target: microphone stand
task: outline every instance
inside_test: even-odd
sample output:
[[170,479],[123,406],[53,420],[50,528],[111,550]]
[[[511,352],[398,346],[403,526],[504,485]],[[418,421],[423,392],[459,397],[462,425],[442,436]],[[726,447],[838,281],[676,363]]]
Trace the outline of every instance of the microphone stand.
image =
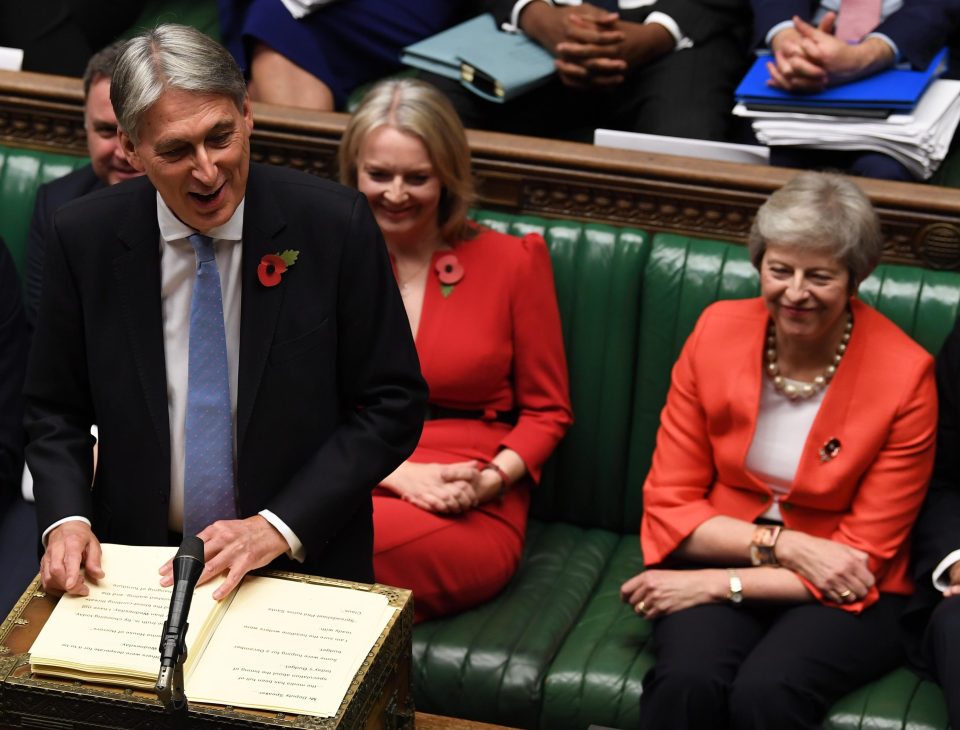
[[[175,652],[176,659],[172,666],[161,665],[158,675],[155,690],[167,713],[172,719],[171,730],[186,730],[188,726],[188,706],[184,688],[184,665],[187,655],[184,639],[186,624],[176,643]],[[161,651],[170,638],[165,621],[163,642],[161,644]]]
[[184,690],[184,676],[183,667],[187,654],[185,649],[178,653],[174,666],[170,667],[162,666],[159,672],[155,689],[159,698],[168,712],[177,713],[186,711],[187,700]]
[[168,617],[164,624],[159,649],[162,658],[155,688],[158,697],[165,709],[173,717],[175,730],[186,728],[188,711],[187,700],[184,690],[184,663],[187,657],[186,636],[188,630],[187,617],[194,587],[203,569],[204,563],[203,542],[194,535],[184,539],[173,561],[174,584]]

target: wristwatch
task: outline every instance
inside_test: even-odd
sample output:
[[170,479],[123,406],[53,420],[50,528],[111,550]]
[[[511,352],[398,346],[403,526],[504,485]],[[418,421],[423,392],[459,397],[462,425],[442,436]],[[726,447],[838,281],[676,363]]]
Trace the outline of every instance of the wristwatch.
[[728,570],[729,584],[729,591],[726,599],[732,604],[737,605],[741,604],[743,600],[742,583],[740,578],[736,570],[730,568]]
[[756,528],[750,544],[750,557],[752,566],[775,566],[779,564],[776,557],[775,550],[776,544],[782,530],[781,526],[760,525]]

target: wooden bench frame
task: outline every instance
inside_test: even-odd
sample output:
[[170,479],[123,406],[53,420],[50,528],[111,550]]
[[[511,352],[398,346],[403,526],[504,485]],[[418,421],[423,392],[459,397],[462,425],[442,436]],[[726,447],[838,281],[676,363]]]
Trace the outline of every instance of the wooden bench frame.
[[[675,156],[607,149],[560,141],[473,131],[469,135],[478,185],[478,205],[530,215],[543,215],[693,235],[745,243],[754,212],[767,196],[796,173],[788,169],[708,161]],[[884,261],[942,269],[960,269],[960,189],[863,179],[860,183],[880,212],[885,234]],[[0,72],[0,144],[78,155],[86,155],[82,116],[82,86],[78,79],[31,73]],[[252,155],[254,160],[301,169],[327,177],[336,176],[336,150],[348,116],[255,104]]]

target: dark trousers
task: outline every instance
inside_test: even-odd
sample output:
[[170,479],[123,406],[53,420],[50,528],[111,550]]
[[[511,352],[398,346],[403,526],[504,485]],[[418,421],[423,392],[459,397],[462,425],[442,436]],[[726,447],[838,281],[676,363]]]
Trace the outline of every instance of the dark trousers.
[[0,622],[6,616],[39,570],[38,548],[39,542],[34,505],[17,496],[4,505],[0,506],[0,566],[4,566],[0,575]]
[[592,143],[595,128],[605,128],[689,138],[725,140],[730,136],[733,91],[745,71],[747,59],[742,42],[731,33],[717,36],[691,48],[673,52],[635,71],[616,89],[591,91],[567,88],[555,77],[550,83],[502,104],[487,101],[466,89],[457,82],[430,74],[422,74],[423,78],[437,86],[449,97],[467,127],[516,134],[568,139]]
[[853,151],[823,150],[789,147],[770,147],[770,165],[804,169],[837,170],[857,176],[915,183],[916,179],[904,165],[892,157],[879,152],[867,151]]
[[709,604],[681,611],[654,622],[653,647],[658,662],[645,678],[641,706],[641,727],[650,730],[732,730],[818,728],[832,703],[855,688],[890,671],[904,660],[898,621],[907,598],[889,594],[859,615],[814,603],[795,606]]
[[960,728],[960,597],[952,597],[939,601],[930,617],[923,640],[923,656],[927,669],[934,674],[945,695],[951,728]]

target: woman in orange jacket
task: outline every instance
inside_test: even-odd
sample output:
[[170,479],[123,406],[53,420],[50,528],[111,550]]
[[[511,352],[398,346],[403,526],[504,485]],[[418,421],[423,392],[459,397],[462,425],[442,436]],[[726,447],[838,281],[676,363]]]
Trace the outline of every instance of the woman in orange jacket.
[[704,311],[675,365],[651,468],[645,484],[641,541],[647,570],[624,583],[621,597],[652,621],[657,663],[645,679],[640,719],[644,728],[818,728],[831,702],[858,686],[902,662],[897,621],[912,587],[908,572],[909,533],[924,496],[933,461],[937,410],[932,357],[883,316],[855,298],[856,288],[880,260],[881,239],[878,220],[868,200],[854,184],[836,174],[804,173],[773,194],[758,212],[750,238],[750,255],[760,274],[761,298],[718,302]]

